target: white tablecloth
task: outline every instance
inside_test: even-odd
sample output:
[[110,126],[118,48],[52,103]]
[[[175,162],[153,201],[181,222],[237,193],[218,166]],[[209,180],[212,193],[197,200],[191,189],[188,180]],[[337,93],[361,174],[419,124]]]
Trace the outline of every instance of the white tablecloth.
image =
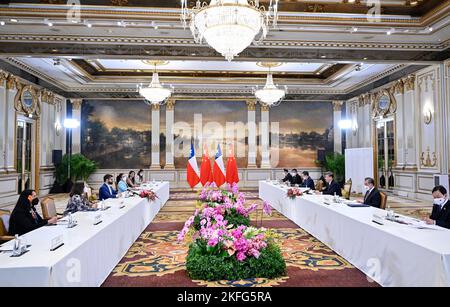
[[352,208],[344,204],[324,204],[328,196],[316,195],[306,195],[290,200],[286,195],[288,189],[263,181],[259,181],[259,197],[268,202],[278,211],[329,247],[378,283],[384,286],[450,286],[450,230],[442,228],[436,229],[418,229],[386,220],[383,226],[372,222],[373,214],[386,215],[384,210],[372,207]]
[[[75,227],[70,229],[63,225],[42,227],[23,236],[28,244],[32,245],[29,252],[17,258],[10,257],[11,253],[0,253],[0,286],[100,286],[143,231],[150,223],[169,198],[169,182],[161,182],[154,186],[154,190],[159,198],[153,202],[137,197],[117,199],[108,199],[105,204],[112,207],[104,211],[84,212],[77,212],[73,216],[79,224]],[[59,235],[63,235],[65,245],[52,252],[50,251],[51,239]],[[94,216],[102,212],[102,223],[93,226]],[[11,241],[5,244],[1,249],[8,248],[12,243]],[[126,205],[120,210],[121,201]]]

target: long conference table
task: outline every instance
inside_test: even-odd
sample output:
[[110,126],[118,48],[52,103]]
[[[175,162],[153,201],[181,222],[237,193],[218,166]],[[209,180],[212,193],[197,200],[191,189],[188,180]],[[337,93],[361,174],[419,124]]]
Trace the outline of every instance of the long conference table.
[[[23,235],[26,244],[31,245],[28,252],[19,257],[11,257],[11,252],[0,252],[0,286],[100,286],[126,253],[131,246],[150,223],[169,198],[169,182],[157,182],[150,184],[152,189],[159,197],[153,201],[138,197],[110,199],[105,201],[105,205],[111,208],[102,211],[78,212],[72,215],[78,224],[72,228],[67,228],[67,225],[45,226]],[[63,238],[63,245],[54,251],[50,251],[53,238]],[[0,250],[7,250],[12,248],[12,240],[0,247]],[[101,223],[94,225],[95,219],[101,213]]]
[[371,207],[350,207],[345,204],[332,202],[331,196],[317,195],[303,195],[294,199],[287,197],[287,187],[275,183],[271,181],[259,181],[259,197],[270,203],[272,207],[287,217],[300,227],[325,244],[373,280],[383,286],[450,286],[450,230],[436,226],[429,229],[422,229],[395,222],[384,220],[382,225],[373,222],[373,215],[386,216],[386,211]]

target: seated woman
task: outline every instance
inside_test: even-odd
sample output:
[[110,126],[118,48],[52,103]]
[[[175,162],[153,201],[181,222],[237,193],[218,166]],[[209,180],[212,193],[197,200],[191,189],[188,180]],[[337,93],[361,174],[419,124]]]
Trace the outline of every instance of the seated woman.
[[85,186],[84,182],[76,182],[73,186],[70,194],[70,198],[67,205],[64,215],[66,215],[69,213],[74,213],[80,211],[93,211],[97,210],[97,204],[90,204],[87,198],[85,191]]
[[118,193],[122,193],[128,190],[127,182],[127,176],[125,174],[121,173],[117,176],[117,187]]
[[136,183],[135,177],[135,173],[132,169],[132,171],[130,171],[128,176],[126,180],[126,183],[128,187],[133,188],[137,186]]
[[136,180],[136,182],[135,183],[139,185],[143,183],[144,181],[143,169],[140,169],[137,174],[135,178]]
[[39,200],[36,196],[36,192],[33,190],[23,190],[20,195],[16,205],[10,217],[9,228],[9,235],[22,235],[26,233],[46,225],[49,224],[56,224],[57,220],[57,217],[53,217],[48,220],[43,219],[36,211],[35,205],[39,203]]

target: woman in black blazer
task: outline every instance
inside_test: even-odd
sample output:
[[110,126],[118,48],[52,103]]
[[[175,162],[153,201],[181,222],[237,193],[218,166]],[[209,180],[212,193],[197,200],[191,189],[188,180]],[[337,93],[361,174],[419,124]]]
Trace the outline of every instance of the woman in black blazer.
[[57,220],[57,217],[54,217],[48,220],[43,219],[36,211],[35,205],[39,203],[39,200],[36,196],[36,192],[33,190],[24,190],[20,195],[17,203],[10,217],[9,228],[9,235],[22,235],[26,233],[41,227],[48,224],[56,224]]

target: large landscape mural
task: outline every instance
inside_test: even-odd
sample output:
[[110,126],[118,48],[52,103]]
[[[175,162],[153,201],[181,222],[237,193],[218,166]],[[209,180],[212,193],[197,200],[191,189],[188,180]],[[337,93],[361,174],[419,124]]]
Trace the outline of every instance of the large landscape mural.
[[[85,100],[82,106],[82,153],[97,162],[100,168],[118,168],[131,169],[148,168],[151,163],[151,108],[141,100]],[[174,110],[175,167],[182,169],[186,167],[191,141],[195,146],[196,154],[200,165],[204,143],[207,147],[211,158],[215,156],[217,144],[220,144],[224,158],[227,159],[232,143],[239,168],[247,167],[248,140],[247,119],[247,107],[245,101],[222,100],[177,100]],[[271,158],[272,167],[315,167],[318,151],[332,152],[333,144],[333,112],[331,103],[319,102],[284,102],[279,106],[271,108],[269,116],[272,127],[277,129],[271,130]],[[166,132],[165,109],[163,105],[160,111],[160,163],[165,165]],[[256,114],[257,130],[257,165],[261,161],[260,144],[260,107],[257,106]]]
[[333,108],[331,102],[283,102],[278,106],[270,109],[270,123],[279,122],[278,148],[276,148],[272,137],[271,156],[276,155],[278,150],[279,161],[272,162],[272,167],[315,167],[319,149],[327,152],[333,152]]
[[126,168],[130,169],[147,168],[150,166],[151,150],[151,108],[141,101],[135,100],[89,100],[83,102],[82,107],[81,145],[82,153],[89,158],[97,162],[100,168]]

